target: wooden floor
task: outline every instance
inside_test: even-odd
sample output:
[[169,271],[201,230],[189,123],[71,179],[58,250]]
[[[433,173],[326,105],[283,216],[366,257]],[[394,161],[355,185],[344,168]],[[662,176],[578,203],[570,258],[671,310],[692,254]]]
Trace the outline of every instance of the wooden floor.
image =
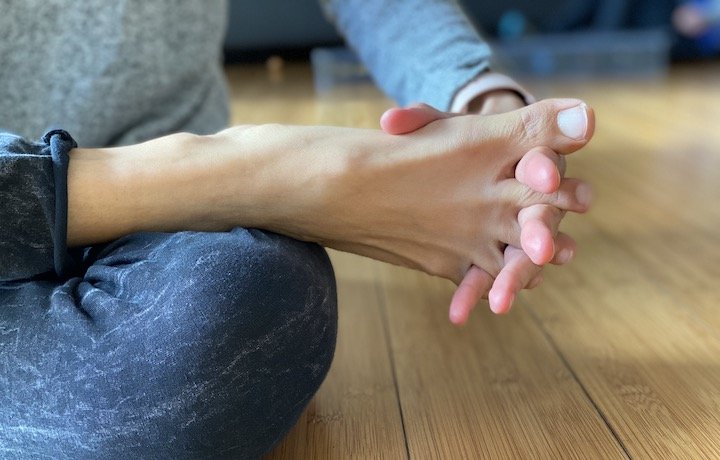
[[[669,77],[645,81],[530,85],[539,96],[562,95],[582,97],[597,109],[598,129],[590,147],[570,159],[569,174],[589,179],[598,195],[593,211],[584,217],[569,216],[563,226],[580,244],[577,259],[569,267],[547,269],[544,286],[522,295],[511,315],[494,318],[482,304],[462,330],[451,326],[446,318],[452,286],[445,281],[347,254],[332,253],[339,284],[340,329],[335,363],[324,385],[287,439],[267,458],[273,459],[348,458],[429,459],[559,459],[563,458],[720,459],[720,137],[720,64],[675,68]],[[263,67],[230,68],[235,123],[283,122],[374,127],[389,102],[372,88],[356,87],[323,97],[314,96],[309,71],[306,66],[287,66],[283,72],[268,73]]]

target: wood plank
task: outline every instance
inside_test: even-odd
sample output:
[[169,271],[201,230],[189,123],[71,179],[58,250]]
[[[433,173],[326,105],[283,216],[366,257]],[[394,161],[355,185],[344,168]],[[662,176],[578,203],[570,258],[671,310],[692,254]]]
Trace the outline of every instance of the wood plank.
[[383,290],[408,444],[411,458],[557,459],[561,458],[596,459],[625,458],[625,454],[571,373],[527,313],[522,311],[506,317],[492,316],[483,305],[465,328],[457,329],[447,321],[447,306],[453,287],[447,282],[396,267],[382,266]]
[[620,240],[599,233],[592,241],[593,249],[587,252],[576,265],[575,288],[565,284],[563,288],[541,289],[526,296],[527,301],[594,401],[614,429],[633,458],[720,458],[720,441],[717,436],[720,431],[720,341],[716,331],[697,319],[686,303],[642,275],[642,266],[630,261]]
[[553,341],[633,458],[720,458],[720,321],[718,279],[720,272],[720,211],[715,203],[720,193],[720,147],[718,91],[707,75],[717,75],[718,65],[699,72],[675,72],[668,81],[641,89],[620,85],[605,87],[602,98],[597,98],[596,89],[587,88],[588,99],[595,98],[601,128],[589,151],[573,159],[576,174],[593,180],[599,198],[589,219],[569,219],[569,232],[577,237],[581,252],[572,268],[550,271],[544,287],[523,296],[523,302]]

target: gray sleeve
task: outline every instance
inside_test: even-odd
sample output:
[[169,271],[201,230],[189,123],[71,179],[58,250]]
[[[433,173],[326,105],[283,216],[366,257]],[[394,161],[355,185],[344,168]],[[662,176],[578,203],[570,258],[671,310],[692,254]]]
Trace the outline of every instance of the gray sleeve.
[[24,279],[53,272],[61,276],[66,274],[73,262],[67,250],[67,186],[68,152],[77,145],[69,134],[59,129],[47,133],[40,142],[30,142],[15,135],[0,133],[0,281]]
[[401,106],[414,102],[424,102],[442,110],[449,110],[453,97],[458,90],[489,67],[490,49],[473,27],[455,0],[321,0],[326,13],[366,65],[379,86]]

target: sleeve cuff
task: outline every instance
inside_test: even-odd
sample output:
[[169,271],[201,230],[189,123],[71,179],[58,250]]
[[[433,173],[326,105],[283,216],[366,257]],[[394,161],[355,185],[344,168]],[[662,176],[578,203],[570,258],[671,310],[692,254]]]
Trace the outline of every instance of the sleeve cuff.
[[470,102],[476,98],[490,92],[500,90],[507,90],[516,92],[528,105],[537,101],[528,91],[508,76],[501,74],[488,71],[483,73],[468,83],[457,92],[454,97],[451,106],[451,112],[460,113],[467,113]]
[[65,130],[51,130],[43,136],[42,141],[50,148],[53,164],[55,188],[55,219],[53,231],[54,257],[54,267],[58,276],[65,277],[76,265],[76,259],[68,252],[67,240],[68,194],[67,179],[70,150],[77,147],[75,140]]

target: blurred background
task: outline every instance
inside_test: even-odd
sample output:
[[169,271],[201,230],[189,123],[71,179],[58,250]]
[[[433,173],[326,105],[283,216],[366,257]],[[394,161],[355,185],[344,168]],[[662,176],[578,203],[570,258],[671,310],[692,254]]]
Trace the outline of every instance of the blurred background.
[[[500,2],[485,0],[460,0],[471,19],[494,46],[496,69],[515,76],[529,78],[535,77],[642,76],[663,75],[672,61],[711,59],[720,57],[720,0],[508,0]],[[270,57],[289,59],[312,59],[316,90],[322,91],[343,82],[367,79],[367,75],[350,50],[345,49],[334,27],[327,21],[317,0],[264,0],[262,9],[252,0],[231,0],[230,24],[225,45],[225,55],[228,62],[264,61]]]

